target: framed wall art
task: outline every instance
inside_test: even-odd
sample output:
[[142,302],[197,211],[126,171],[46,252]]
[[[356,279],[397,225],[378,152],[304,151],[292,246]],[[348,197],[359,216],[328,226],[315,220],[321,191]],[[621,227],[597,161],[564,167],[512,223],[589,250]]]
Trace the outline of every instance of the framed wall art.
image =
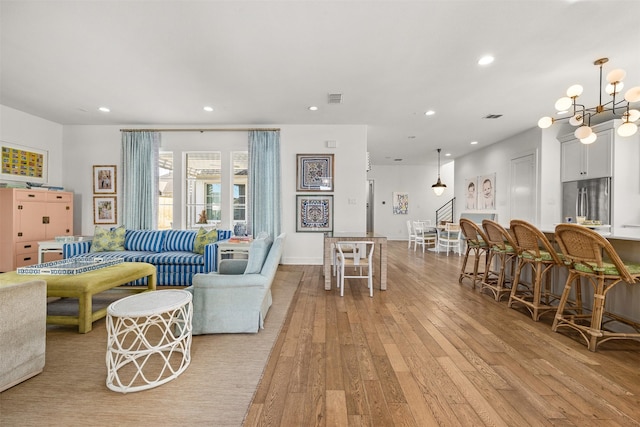
[[496,173],[491,174],[479,177],[478,184],[478,205],[479,209],[491,210],[495,209],[495,187]]
[[117,220],[117,202],[115,196],[94,196],[93,201],[94,220],[94,224],[116,224]]
[[329,195],[296,195],[296,202],[297,210],[296,215],[297,219],[296,232],[328,232],[333,231],[333,196]]
[[332,192],[334,189],[334,154],[297,154],[297,191],[323,191]]
[[477,204],[478,197],[477,196],[477,190],[478,186],[477,185],[478,177],[469,178],[465,179],[465,192],[466,190],[465,206],[466,210],[474,210],[478,209]]
[[408,193],[402,192],[393,192],[393,214],[408,214]]
[[93,189],[94,194],[116,194],[116,165],[93,165]]
[[3,141],[1,142],[1,160],[0,179],[22,181],[43,184],[47,183],[48,151],[7,143]]

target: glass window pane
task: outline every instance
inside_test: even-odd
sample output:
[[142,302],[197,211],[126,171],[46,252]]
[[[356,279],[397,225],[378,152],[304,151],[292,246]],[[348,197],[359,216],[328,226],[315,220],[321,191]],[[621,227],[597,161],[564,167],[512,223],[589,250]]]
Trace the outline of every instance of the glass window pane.
[[204,224],[213,224],[217,225],[221,220],[221,156],[220,152],[202,152],[198,153],[186,153],[186,169],[187,173],[186,192],[186,224],[187,228],[195,228]]
[[248,170],[248,152],[245,151],[241,152],[232,152],[233,176],[233,222],[247,222],[247,217],[246,213]]

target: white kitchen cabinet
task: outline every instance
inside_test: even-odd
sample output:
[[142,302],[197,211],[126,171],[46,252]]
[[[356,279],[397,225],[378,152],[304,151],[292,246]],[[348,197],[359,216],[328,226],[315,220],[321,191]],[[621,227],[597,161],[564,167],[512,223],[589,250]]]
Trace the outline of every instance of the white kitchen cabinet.
[[596,141],[591,144],[582,144],[572,133],[558,138],[562,143],[561,155],[562,159],[561,165],[562,171],[562,182],[581,180],[595,178],[608,177],[612,176],[612,154],[614,134],[614,130],[609,122],[600,125],[592,126],[597,135]]

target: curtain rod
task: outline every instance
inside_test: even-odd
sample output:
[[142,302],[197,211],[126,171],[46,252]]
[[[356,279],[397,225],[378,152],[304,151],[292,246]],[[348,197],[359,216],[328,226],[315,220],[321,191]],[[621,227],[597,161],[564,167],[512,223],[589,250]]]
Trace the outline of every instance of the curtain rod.
[[121,132],[224,132],[253,131],[280,131],[280,128],[186,128],[182,129],[178,128],[169,128],[165,129],[120,129]]

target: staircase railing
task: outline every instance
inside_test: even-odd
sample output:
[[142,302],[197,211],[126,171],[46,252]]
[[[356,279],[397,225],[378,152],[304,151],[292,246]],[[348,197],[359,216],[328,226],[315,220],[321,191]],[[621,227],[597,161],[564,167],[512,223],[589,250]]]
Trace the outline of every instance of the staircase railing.
[[452,222],[455,215],[455,197],[454,197],[442,206],[436,210],[436,225],[439,225],[443,221],[448,222]]

